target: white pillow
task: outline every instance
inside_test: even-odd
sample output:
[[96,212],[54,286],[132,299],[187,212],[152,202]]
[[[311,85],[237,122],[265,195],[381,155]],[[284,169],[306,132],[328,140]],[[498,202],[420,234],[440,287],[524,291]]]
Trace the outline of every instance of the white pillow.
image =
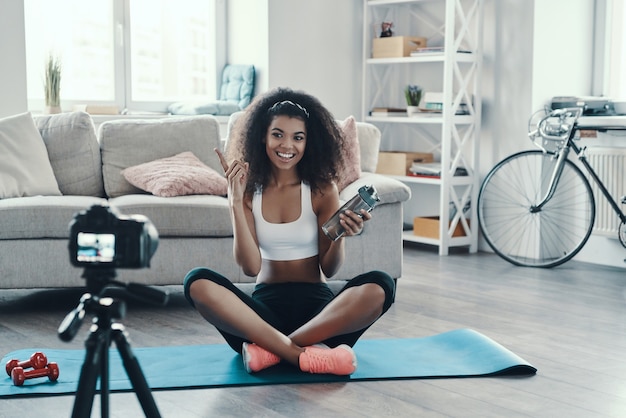
[[40,195],[49,195],[60,196],[61,194],[48,157],[47,149],[30,113],[29,112],[18,115],[0,119],[0,199]]

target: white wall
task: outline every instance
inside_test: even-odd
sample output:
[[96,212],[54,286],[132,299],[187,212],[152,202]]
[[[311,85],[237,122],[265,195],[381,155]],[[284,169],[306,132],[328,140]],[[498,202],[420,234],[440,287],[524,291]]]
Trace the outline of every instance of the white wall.
[[227,4],[228,26],[228,40],[226,61],[231,64],[255,64],[256,80],[255,93],[265,92],[268,88],[269,80],[269,35],[268,30],[269,14],[268,0],[229,0]]
[[591,96],[592,86],[594,0],[535,0],[534,21],[532,91],[534,108],[540,108],[546,99],[555,96]]
[[353,0],[348,1],[324,0],[230,0],[229,5],[229,25],[234,25],[229,31],[228,61],[232,63],[253,63],[258,70],[257,94],[281,86],[305,91],[318,97],[338,119],[342,119],[350,115],[358,116],[360,111],[361,87],[362,2]]
[[483,102],[480,150],[480,174],[484,176],[495,162],[514,152],[527,148],[529,144],[526,134],[526,121],[532,110],[531,80],[533,60],[532,54],[533,36],[533,2],[517,0],[485,0],[484,8],[483,59],[482,97]]
[[306,91],[318,97],[339,120],[351,115],[358,117],[360,112],[362,23],[363,17],[362,2],[353,0],[349,1],[325,0],[270,0],[270,70],[269,87],[288,86]]
[[27,111],[26,78],[26,63],[24,29],[24,12],[22,0],[3,0],[0,4],[0,46],[0,57],[2,57],[2,65],[0,81],[0,117],[3,117]]
[[485,0],[483,86],[483,116],[481,138],[480,174],[484,176],[496,162],[513,153],[530,148],[532,145],[527,136],[527,125],[530,115],[544,106],[552,97],[562,95],[591,95],[591,77],[593,0]]

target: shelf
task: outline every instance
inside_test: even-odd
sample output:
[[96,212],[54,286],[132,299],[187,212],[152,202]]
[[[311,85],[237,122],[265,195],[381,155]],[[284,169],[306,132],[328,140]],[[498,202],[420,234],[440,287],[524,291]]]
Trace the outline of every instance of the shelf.
[[379,6],[394,5],[401,4],[424,3],[431,3],[438,0],[368,0],[367,2],[368,6],[372,7]]
[[[424,55],[417,56],[403,57],[381,58],[368,58],[366,61],[367,64],[375,65],[396,64],[426,63],[439,62],[444,63],[446,58],[445,53],[424,53]],[[476,62],[476,58],[474,54],[470,53],[459,53],[453,54],[457,63],[471,63]]]
[[[395,176],[389,175],[388,177],[401,181],[405,183],[411,183],[431,185],[436,185],[438,186],[442,184],[441,178],[434,178],[414,176]],[[451,185],[455,186],[459,186],[471,184],[475,181],[472,176],[454,176],[449,180]]]
[[[423,237],[414,235],[412,230],[408,230],[403,232],[403,240],[405,241],[414,242],[432,245],[438,246],[441,244],[439,239]],[[471,245],[471,238],[464,236],[459,237],[454,237],[450,238],[450,246],[453,247],[463,246],[467,246]]]
[[[441,113],[425,113],[418,116],[366,116],[364,120],[368,122],[389,123],[416,124],[441,124],[445,121]],[[474,117],[470,115],[457,115],[453,117],[453,123],[460,125],[466,124],[468,125],[474,123]]]
[[[378,126],[381,131],[381,150],[413,152],[420,150],[430,151],[446,170],[441,178],[409,176],[388,176],[420,191],[403,206],[403,222],[411,222],[416,214],[431,213],[441,219],[448,219],[452,208],[459,210],[469,205],[470,210],[462,212],[460,221],[465,222],[467,236],[452,237],[444,232],[440,238],[428,238],[414,235],[412,230],[403,232],[403,240],[438,246],[440,255],[447,255],[450,247],[468,246],[471,252],[476,252],[478,244],[478,223],[475,205],[480,185],[477,170],[481,122],[482,100],[480,91],[482,64],[482,34],[483,0],[363,0],[364,7],[363,48],[362,62],[363,80],[362,120]],[[411,56],[372,58],[373,42],[383,21],[393,21],[395,30],[394,34],[407,34],[428,38],[427,44],[432,50]],[[383,106],[402,107],[401,103],[405,103],[404,87],[418,83],[425,92],[442,92],[442,112],[423,112],[415,115],[372,113],[372,109]],[[450,168],[461,164],[467,168],[468,176],[450,176]],[[472,105],[468,106],[469,114],[454,114],[461,108],[453,104],[466,100],[472,101]],[[404,46],[388,55],[407,55],[410,48]]]
[[403,240],[406,241],[415,242],[433,245],[439,245],[439,242],[440,243],[438,239],[423,237],[415,235],[414,235],[412,230],[408,230],[403,232]]

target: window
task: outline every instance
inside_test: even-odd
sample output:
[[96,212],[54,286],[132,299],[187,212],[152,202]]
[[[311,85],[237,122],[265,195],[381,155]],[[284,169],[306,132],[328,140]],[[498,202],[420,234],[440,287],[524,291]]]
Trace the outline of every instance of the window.
[[607,97],[617,100],[622,100],[626,99],[626,28],[623,26],[626,21],[626,5],[620,0],[606,0],[598,3],[601,5],[600,10],[604,9],[604,17],[602,22],[598,26],[596,37],[600,39],[605,39],[604,52],[604,56],[599,58],[604,63],[604,68],[601,72],[603,81],[601,89],[603,94]]
[[170,102],[185,100],[215,99],[220,66],[218,39],[224,43],[224,37],[215,33],[219,1],[195,0],[57,0],[24,0],[26,37],[27,73],[29,108],[36,110],[43,109],[43,76],[46,60],[51,53],[60,58],[62,67],[61,88],[62,108],[68,108],[75,104],[92,104],[115,105],[120,109],[151,111],[165,111]]

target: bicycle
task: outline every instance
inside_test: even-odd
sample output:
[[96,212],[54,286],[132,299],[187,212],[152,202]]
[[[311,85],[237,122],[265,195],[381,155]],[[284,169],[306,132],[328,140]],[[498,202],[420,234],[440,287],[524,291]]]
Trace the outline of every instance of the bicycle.
[[[611,117],[583,117],[583,107],[573,107],[553,110],[541,118],[535,126],[531,115],[528,137],[540,149],[522,151],[507,157],[495,165],[484,180],[479,191],[477,210],[480,228],[485,239],[496,254],[515,265],[529,267],[553,267],[563,264],[575,256],[584,246],[590,237],[595,219],[595,201],[589,180],[578,165],[568,158],[571,150],[578,158],[580,164],[594,181],[619,218],[618,239],[626,249],[626,216],[589,163],[585,155],[586,147],[579,147],[574,141],[580,138],[579,132],[583,130],[605,131],[626,130],[626,126],[613,124]],[[626,203],[626,197],[621,197],[621,204]]]

